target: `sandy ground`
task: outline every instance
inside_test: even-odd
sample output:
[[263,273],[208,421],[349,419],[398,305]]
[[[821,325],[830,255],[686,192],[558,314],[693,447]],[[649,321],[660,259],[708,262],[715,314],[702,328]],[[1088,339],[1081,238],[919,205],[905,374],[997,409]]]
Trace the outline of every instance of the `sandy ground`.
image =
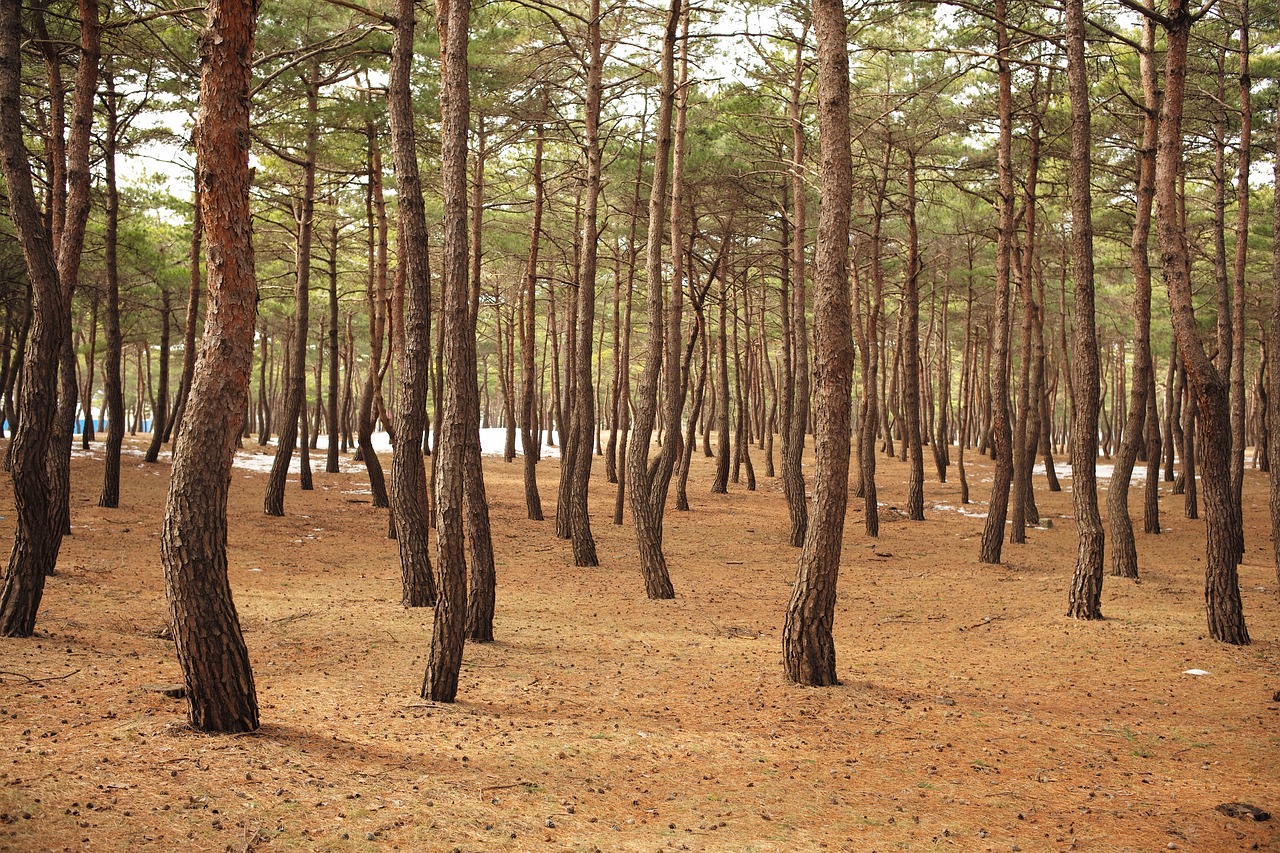
[[[420,700],[431,613],[400,608],[396,551],[358,465],[317,477],[314,492],[289,489],[283,520],[261,514],[265,474],[237,468],[231,493],[231,578],[255,670],[264,727],[252,736],[207,736],[185,727],[185,705],[152,689],[181,681],[166,621],[157,539],[168,468],[126,456],[121,509],[99,510],[100,456],[73,460],[73,531],[45,593],[36,638],[0,642],[0,849],[13,850],[795,851],[800,850],[1280,850],[1280,818],[1258,823],[1218,814],[1215,805],[1241,800],[1280,813],[1280,613],[1267,533],[1265,475],[1246,472],[1248,554],[1240,575],[1253,646],[1236,649],[1207,640],[1202,609],[1203,523],[1183,519],[1182,498],[1161,494],[1166,536],[1140,536],[1141,582],[1107,579],[1102,623],[1078,623],[1064,617],[1075,546],[1069,493],[1036,492],[1053,529],[1030,531],[1028,545],[1006,545],[1003,567],[977,563],[981,519],[959,512],[958,488],[927,477],[925,523],[902,519],[903,463],[881,460],[882,536],[863,537],[861,500],[851,500],[835,627],[841,687],[811,690],[786,684],[781,676],[779,632],[798,553],[785,544],[787,517],[778,482],[761,477],[761,491],[709,495],[711,465],[696,454],[689,513],[668,512],[666,547],[678,598],[664,603],[644,598],[631,527],[610,525],[612,494],[597,458],[592,512],[602,567],[578,570],[552,524],[526,521],[519,466],[485,460],[499,572],[496,643],[467,648],[458,703],[445,707]],[[554,509],[557,462],[538,467],[545,507]],[[0,540],[12,536],[11,494],[0,488]],[[971,468],[975,498],[987,498],[985,459]]]

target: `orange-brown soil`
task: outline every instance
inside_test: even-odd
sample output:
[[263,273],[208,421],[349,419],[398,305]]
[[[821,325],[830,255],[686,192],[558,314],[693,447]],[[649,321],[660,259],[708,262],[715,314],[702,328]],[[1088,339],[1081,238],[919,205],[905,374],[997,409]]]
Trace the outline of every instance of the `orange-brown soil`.
[[[432,614],[401,608],[396,544],[386,538],[386,512],[370,507],[363,470],[349,463],[305,494],[291,484],[283,520],[261,514],[265,475],[236,469],[231,493],[230,574],[256,675],[264,726],[253,736],[208,736],[185,726],[185,704],[148,688],[181,681],[172,643],[160,637],[167,619],[157,545],[168,468],[126,456],[121,509],[99,510],[100,456],[74,459],[73,530],[46,590],[35,638],[0,642],[0,848],[15,850],[419,850],[744,851],[851,850],[1280,850],[1280,818],[1258,824],[1214,812],[1217,804],[1241,800],[1280,813],[1280,612],[1268,538],[1265,475],[1249,470],[1245,490],[1248,549],[1241,582],[1253,645],[1237,649],[1207,639],[1203,611],[1203,523],[1184,519],[1181,499],[1161,483],[1165,536],[1139,535],[1141,582],[1106,580],[1103,622],[1081,623],[1064,618],[1076,544],[1069,492],[1049,494],[1037,478],[1037,498],[1053,529],[1030,531],[1028,545],[1005,545],[1005,566],[977,563],[981,519],[957,513],[958,486],[928,480],[925,523],[902,519],[904,468],[897,459],[880,462],[884,522],[878,542],[862,534],[862,501],[851,500],[835,625],[841,686],[814,690],[784,683],[778,636],[798,553],[785,544],[787,517],[778,482],[761,477],[760,491],[709,495],[710,465],[698,453],[690,489],[693,512],[669,510],[665,545],[678,598],[663,603],[645,599],[631,528],[611,526],[612,492],[596,459],[593,525],[603,566],[577,569],[552,524],[526,521],[519,465],[485,459],[498,566],[497,643],[467,646],[458,703],[440,706],[419,699]],[[975,499],[986,501],[990,469],[983,459],[970,467]],[[557,463],[538,466],[545,503],[553,509]],[[0,538],[13,535],[8,487],[0,498]]]

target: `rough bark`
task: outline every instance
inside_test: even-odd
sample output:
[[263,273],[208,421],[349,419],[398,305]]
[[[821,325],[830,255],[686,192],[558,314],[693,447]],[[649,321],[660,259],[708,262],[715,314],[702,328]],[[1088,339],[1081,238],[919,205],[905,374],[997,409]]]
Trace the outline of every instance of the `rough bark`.
[[817,44],[822,206],[819,221],[814,288],[815,368],[816,390],[814,409],[816,471],[814,481],[813,517],[807,531],[783,631],[784,671],[789,681],[805,685],[822,686],[838,683],[832,630],[848,488],[853,347],[848,276],[848,249],[852,175],[849,135],[849,80],[845,15],[841,0],[814,0],[813,13]]
[[[444,236],[441,260],[443,347],[442,426],[434,459],[438,589],[429,657],[421,695],[431,701],[452,702],[456,697],[465,633],[467,572],[464,536],[464,461],[468,431],[472,426],[476,381],[474,357],[467,359],[470,303],[468,260],[467,136],[469,108],[467,45],[469,40],[470,0],[437,0],[437,26],[439,33],[441,77],[440,105],[442,118],[441,149]],[[400,0],[411,9],[413,0]]]
[[400,558],[403,606],[410,607],[434,606],[437,598],[430,557],[426,474],[421,445],[427,417],[426,404],[430,366],[430,273],[427,246],[428,237],[423,193],[418,167],[411,85],[414,35],[417,24],[413,0],[400,0],[397,6],[387,98],[396,186],[399,262],[405,276],[403,345],[397,354],[395,425],[390,500]]
[[[56,525],[47,464],[57,406],[57,370],[64,334],[61,285],[53,244],[36,201],[31,178],[31,170],[22,133],[20,40],[22,35],[21,4],[15,0],[1,0],[0,5],[0,149],[11,217],[21,247],[31,288],[30,325],[22,359],[18,406],[19,419],[10,441],[10,463],[16,515],[15,536],[0,598],[0,634],[14,638],[32,635],[46,577],[55,565],[63,531]],[[96,23],[96,4],[86,3]]]
[[1238,645],[1250,643],[1242,612],[1233,536],[1230,484],[1230,425],[1227,380],[1207,356],[1198,337],[1193,305],[1188,248],[1177,196],[1177,175],[1182,156],[1182,118],[1185,95],[1188,45],[1193,19],[1184,0],[1172,0],[1166,12],[1165,92],[1159,120],[1156,172],[1157,225],[1164,278],[1168,292],[1174,332],[1201,423],[1201,450],[1207,526],[1205,597],[1210,635],[1216,640]]
[[1008,355],[1009,351],[1010,277],[1014,237],[1014,194],[1012,164],[1012,106],[1010,44],[1006,20],[1007,0],[996,0],[995,9],[997,44],[999,132],[997,148],[998,194],[998,236],[997,241],[995,311],[990,350],[994,373],[986,372],[992,378],[990,431],[993,435],[996,464],[988,513],[981,541],[980,560],[986,563],[1000,563],[1013,469],[1008,385],[1009,381]]
[[1068,180],[1071,199],[1071,258],[1074,283],[1074,319],[1073,338],[1075,403],[1075,425],[1072,431],[1070,453],[1073,472],[1072,492],[1078,532],[1078,549],[1067,614],[1076,619],[1100,619],[1104,550],[1104,533],[1098,508],[1096,474],[1099,393],[1100,389],[1097,334],[1095,322],[1091,174],[1091,113],[1084,43],[1085,31],[1083,0],[1068,0],[1066,8],[1066,49],[1071,118],[1071,149]]
[[[628,448],[626,481],[647,595],[652,599],[667,599],[675,597],[662,548],[662,507],[654,501],[655,494],[660,491],[665,498],[665,487],[655,488],[655,482],[661,478],[661,456],[651,472],[649,458],[656,417],[658,380],[663,367],[666,331],[663,320],[662,260],[661,251],[672,140],[672,116],[674,101],[674,49],[683,0],[672,0],[665,26],[659,77],[660,103],[656,126],[654,168],[650,195],[646,261],[648,340],[645,362],[636,390],[635,416]],[[677,365],[668,362],[669,372],[677,372]]]
[[252,357],[257,298],[249,203],[249,85],[251,77],[255,6],[252,0],[209,0],[207,26],[200,36],[201,80],[197,140],[207,257],[208,301],[205,331],[174,459],[161,538],[161,554],[175,641],[190,701],[189,720],[196,729],[219,732],[251,731],[258,727],[258,710],[252,672],[228,583],[226,542],[227,496],[235,443],[245,411]]
[[573,426],[576,451],[569,497],[569,523],[575,565],[582,567],[597,566],[599,562],[590,526],[588,495],[593,458],[592,449],[596,426],[594,385],[592,379],[593,335],[595,312],[598,247],[598,221],[597,211],[601,189],[602,160],[599,125],[603,90],[603,59],[601,45],[601,12],[599,0],[591,0],[587,31],[586,93],[584,106],[586,170],[586,181],[583,214],[583,241],[579,271],[579,283],[574,380]]

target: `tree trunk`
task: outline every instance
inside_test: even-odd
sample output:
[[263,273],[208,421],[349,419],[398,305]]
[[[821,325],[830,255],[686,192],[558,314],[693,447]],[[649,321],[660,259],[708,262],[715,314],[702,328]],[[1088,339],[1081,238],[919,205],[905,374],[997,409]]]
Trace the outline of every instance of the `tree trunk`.
[[318,100],[320,84],[319,58],[312,56],[307,81],[307,120],[303,174],[303,190],[296,216],[298,227],[295,276],[295,311],[293,349],[289,354],[285,393],[284,417],[279,430],[279,439],[264,498],[264,510],[267,515],[280,516],[284,515],[284,497],[286,477],[297,439],[299,422],[305,405],[307,378],[306,373],[306,355],[308,346],[311,251],[313,232],[318,126]]
[[534,203],[527,262],[522,285],[522,314],[521,323],[522,367],[521,432],[523,455],[523,468],[527,515],[530,520],[542,521],[544,517],[537,482],[536,467],[538,460],[538,450],[534,434],[535,402],[536,294],[538,260],[544,202],[544,187],[542,173],[544,146],[544,127],[540,122],[535,129],[536,135],[533,168]]
[[918,230],[916,219],[916,163],[914,150],[908,149],[907,155],[906,192],[906,221],[908,233],[907,266],[903,294],[903,353],[905,438],[908,473],[906,504],[908,519],[920,521],[924,520],[923,461],[921,442],[919,310],[919,288],[920,260]]
[[156,397],[151,426],[151,438],[144,460],[149,463],[157,462],[169,415],[169,361],[171,322],[171,296],[167,286],[161,286],[161,323],[159,357],[159,373]]
[[[104,139],[105,204],[104,261],[107,290],[105,327],[106,347],[104,370],[104,402],[108,420],[103,482],[98,505],[105,508],[119,507],[121,453],[126,419],[123,397],[119,278],[117,253],[118,233],[119,195],[116,180],[115,158],[118,134],[117,100],[113,74],[105,75],[105,108],[107,124]],[[195,217],[199,222],[199,173],[197,169]]]
[[1149,18],[1144,18],[1140,62],[1144,102],[1141,142],[1137,158],[1136,209],[1131,241],[1130,264],[1134,279],[1134,356],[1131,398],[1122,444],[1116,459],[1107,497],[1112,544],[1111,574],[1117,577],[1138,578],[1137,552],[1128,505],[1128,493],[1131,473],[1139,451],[1145,446],[1150,453],[1150,427],[1144,431],[1144,423],[1154,410],[1148,405],[1148,396],[1153,386],[1153,369],[1150,345],[1151,273],[1149,258],[1149,237],[1153,202],[1158,102],[1157,84],[1155,72],[1155,23]]
[[[201,263],[203,225],[199,195],[200,189],[197,179],[193,194],[193,219],[190,245],[188,297],[184,327],[182,371],[177,402],[167,430],[173,437],[178,434],[185,411],[194,372],[197,344],[197,327],[200,321],[199,307],[202,284]],[[177,449],[171,445],[171,452]]]
[[[569,521],[575,565],[582,567],[597,566],[599,562],[590,526],[588,496],[595,430],[595,396],[592,376],[593,336],[595,313],[598,237],[597,207],[601,191],[602,159],[599,128],[603,85],[603,60],[601,48],[601,13],[599,0],[590,0],[587,40],[586,94],[584,107],[585,143],[587,167],[583,219],[583,243],[580,266],[576,342],[573,426],[575,459],[569,496]],[[677,133],[683,137],[683,122]],[[675,162],[680,163],[679,150]],[[679,214],[676,208],[672,219]]]
[[995,11],[997,42],[999,129],[997,158],[999,219],[996,264],[996,307],[990,352],[995,373],[987,372],[992,381],[990,430],[993,434],[996,462],[991,497],[981,542],[980,561],[987,563],[1000,563],[1013,465],[1009,417],[1008,368],[1010,302],[1010,276],[1014,238],[1014,195],[1012,164],[1012,108],[1010,47],[1006,21],[1007,0],[996,0]]
[[[55,212],[53,227],[53,246],[56,253],[62,303],[59,321],[62,327],[58,385],[58,411],[53,427],[52,443],[47,464],[50,470],[50,489],[54,499],[54,527],[62,534],[70,534],[70,453],[78,398],[75,353],[72,336],[73,299],[79,280],[81,258],[91,201],[90,157],[91,131],[97,91],[101,30],[98,20],[99,12],[96,0],[83,0],[80,4],[81,37],[66,155],[66,198],[64,215],[60,220]],[[56,99],[61,102],[61,94],[55,94]]]
[[804,32],[797,42],[794,75],[790,93],[789,116],[793,134],[790,169],[793,220],[790,265],[791,277],[789,314],[790,326],[786,331],[791,341],[792,373],[783,379],[791,385],[789,421],[785,432],[781,459],[783,484],[791,519],[790,545],[801,548],[805,542],[808,523],[808,511],[802,462],[808,418],[810,387],[806,322],[805,250],[806,238],[806,208],[804,170],[805,144],[801,110]]
[[366,197],[366,210],[369,231],[367,252],[368,276],[366,293],[369,322],[369,358],[358,411],[357,426],[357,445],[368,474],[374,507],[387,507],[389,502],[382,466],[371,442],[375,424],[375,403],[381,379],[380,371],[383,353],[383,342],[386,332],[387,231],[387,222],[383,192],[382,158],[374,125],[371,121],[366,124],[369,180]]
[[[470,556],[470,578],[465,631],[467,639],[483,642],[493,641],[493,620],[496,591],[496,577],[487,498],[484,482],[479,434],[480,422],[480,406],[476,383],[477,352],[476,347],[480,292],[484,171],[483,166],[487,153],[484,131],[484,115],[478,121],[480,147],[477,153],[476,179],[473,185],[472,230],[469,258],[471,262],[467,319],[461,372],[471,379],[462,386],[463,400],[468,414],[462,460],[466,538]],[[487,359],[485,365],[485,420],[489,417],[487,371]]]
[[94,438],[93,396],[94,374],[96,363],[96,348],[100,293],[94,290],[88,326],[88,348],[85,359],[86,377],[81,392],[81,406],[83,417],[81,429],[81,444],[83,450],[88,451]]
[[190,702],[189,721],[195,729],[217,732],[255,731],[259,723],[254,680],[227,578],[226,511],[234,447],[244,413],[252,362],[257,293],[250,228],[248,148],[250,139],[248,115],[255,5],[235,0],[210,0],[202,43],[200,106],[196,135],[207,251],[208,305],[205,332],[175,453],[161,538],[161,552],[173,632]]
[[339,415],[339,325],[338,270],[339,231],[335,195],[331,200],[334,216],[330,229],[328,312],[328,385],[327,414],[329,435],[326,456],[326,473],[339,473],[339,447],[342,431]]
[[1249,57],[1249,0],[1239,0],[1240,29],[1239,58],[1239,92],[1241,121],[1238,150],[1237,203],[1236,237],[1231,305],[1232,355],[1229,386],[1231,452],[1230,463],[1230,500],[1228,506],[1231,515],[1234,552],[1237,564],[1243,562],[1245,544],[1242,512],[1245,442],[1245,302],[1249,217],[1252,114],[1251,109],[1251,79]]
[[[429,658],[421,695],[431,701],[454,702],[464,643],[467,575],[464,535],[464,470],[468,430],[474,430],[476,381],[474,357],[468,359],[469,305],[467,211],[467,134],[469,117],[468,58],[470,0],[437,0],[437,26],[439,33],[441,77],[441,151],[444,235],[442,256],[443,340],[442,427],[434,460],[438,590]],[[412,11],[412,0],[399,0],[403,8]]]
[[727,348],[728,296],[728,269],[720,269],[720,299],[717,350],[716,394],[717,404],[716,416],[718,431],[716,454],[716,471],[711,488],[711,493],[726,494],[730,470],[730,413]]
[[[1270,346],[1266,350],[1268,425],[1271,430],[1280,430],[1280,240],[1274,240],[1272,248],[1271,312],[1269,328]],[[1268,440],[1270,515],[1272,533],[1273,553],[1278,584],[1280,584],[1280,435],[1273,431]],[[1275,137],[1275,149],[1273,163],[1273,184],[1280,187],[1280,132]],[[1280,193],[1274,193],[1272,215],[1273,229],[1280,229]]]
[[822,200],[817,241],[814,312],[816,397],[814,407],[816,471],[814,480],[813,519],[808,528],[783,629],[784,671],[790,682],[820,687],[838,683],[832,629],[847,498],[847,483],[850,452],[850,398],[852,382],[853,351],[848,280],[848,249],[852,175],[849,135],[849,78],[844,7],[839,0],[814,0],[813,15],[817,39],[819,119]]
[[1206,509],[1206,606],[1210,635],[1217,640],[1238,645],[1249,643],[1241,606],[1233,536],[1230,482],[1230,424],[1226,379],[1209,359],[1198,338],[1192,298],[1189,253],[1177,201],[1177,173],[1182,156],[1182,121],[1188,47],[1192,18],[1184,0],[1171,0],[1166,13],[1167,38],[1164,99],[1159,122],[1156,174],[1157,221],[1163,273],[1168,291],[1174,331],[1201,422],[1203,479]]
[[413,0],[399,0],[398,5],[387,96],[397,200],[397,233],[401,267],[405,276],[403,344],[398,353],[397,382],[394,413],[396,438],[393,449],[390,501],[400,559],[403,607],[433,607],[438,599],[430,558],[426,474],[421,445],[427,417],[426,404],[430,366],[430,331],[431,295],[427,224],[417,157],[411,85],[414,35],[416,23]]
[[[12,0],[0,1],[0,150],[11,218],[21,247],[31,288],[31,321],[22,361],[18,424],[11,440],[11,467],[16,515],[15,537],[0,599],[0,635],[24,637],[33,633],[46,575],[53,571],[64,530],[58,523],[48,463],[51,455],[58,450],[52,441],[57,413],[57,369],[68,327],[60,277],[61,265],[35,199],[29,163],[22,132],[20,40],[22,36],[21,4]],[[97,6],[93,0],[81,0],[83,63],[90,61],[96,66],[98,33]]]
[[[647,594],[650,599],[667,599],[675,597],[662,548],[662,508],[655,500],[655,492],[665,498],[665,488],[655,489],[655,482],[660,476],[661,456],[651,473],[649,455],[656,417],[658,379],[663,366],[665,329],[663,324],[662,263],[661,251],[671,150],[672,111],[675,97],[674,76],[674,49],[683,0],[672,0],[665,26],[659,76],[660,107],[657,122],[654,165],[650,197],[646,259],[648,342],[645,364],[637,387],[635,419],[629,448],[626,480]],[[678,365],[668,363],[667,371],[678,372]]]
[[1074,384],[1076,391],[1075,422],[1069,451],[1074,475],[1072,492],[1078,532],[1078,553],[1070,594],[1068,616],[1079,619],[1101,619],[1101,596],[1104,550],[1104,531],[1098,509],[1096,475],[1099,380],[1098,346],[1095,322],[1091,174],[1091,110],[1088,98],[1088,70],[1085,65],[1085,23],[1082,0],[1068,0],[1066,8],[1066,47],[1071,116],[1071,150],[1068,180],[1071,199],[1071,248],[1074,285]]

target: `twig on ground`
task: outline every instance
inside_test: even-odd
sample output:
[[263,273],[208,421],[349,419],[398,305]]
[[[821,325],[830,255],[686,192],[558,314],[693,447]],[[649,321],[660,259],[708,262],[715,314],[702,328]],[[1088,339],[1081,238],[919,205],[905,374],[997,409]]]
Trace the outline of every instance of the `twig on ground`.
[[36,683],[61,680],[65,679],[80,672],[80,668],[62,675],[37,678],[33,678],[22,673],[10,671],[0,671],[0,675],[7,675],[19,677],[25,679],[26,683]]

